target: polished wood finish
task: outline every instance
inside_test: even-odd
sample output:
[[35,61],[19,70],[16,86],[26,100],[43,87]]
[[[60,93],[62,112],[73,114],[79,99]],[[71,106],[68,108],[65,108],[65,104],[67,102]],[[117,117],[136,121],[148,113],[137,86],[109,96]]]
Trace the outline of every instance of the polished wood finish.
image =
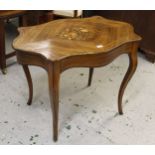
[[[65,19],[54,21],[44,24],[38,26],[21,28],[19,29],[20,35],[14,40],[13,45],[14,48],[17,52],[17,58],[19,63],[25,66],[30,65],[35,65],[44,68],[47,72],[49,80],[49,89],[51,100],[51,105],[53,113],[53,138],[55,142],[58,137],[58,122],[59,100],[59,88],[60,74],[64,71],[69,68],[76,67],[90,67],[89,74],[88,86],[90,86],[92,81],[93,69],[95,67],[99,67],[107,65],[113,61],[117,57],[122,54],[128,54],[130,63],[128,70],[123,80],[119,91],[118,100],[118,110],[120,114],[123,114],[122,107],[122,99],[124,91],[136,68],[137,64],[137,52],[138,44],[141,39],[138,35],[134,33],[133,27],[129,24],[122,22],[115,21],[96,16],[96,17],[76,19]],[[31,87],[31,79],[28,71],[25,71],[30,87]],[[28,89],[32,90],[31,88]]]
[[27,12],[26,10],[6,10],[2,11],[1,9],[0,14],[0,19],[8,19],[20,16],[28,13]]
[[26,27],[25,16],[28,12],[23,10],[8,10],[6,11],[0,11],[0,67],[2,71],[3,74],[6,74],[6,59],[7,59],[15,55],[15,52],[14,52],[8,54],[4,54],[6,53],[5,50],[5,20],[9,20],[8,19],[16,17],[20,17],[25,23],[23,24],[22,22],[21,25],[25,25]]
[[93,73],[94,72],[94,68],[89,68],[89,75],[88,86],[91,86]]
[[126,23],[109,20],[101,17],[91,17],[93,18],[75,19],[68,19],[58,20],[44,24],[36,26],[25,28],[20,28],[19,30],[20,34],[18,38],[14,41],[13,46],[17,49],[15,50],[26,51],[32,53],[40,54],[49,60],[56,61],[64,59],[68,57],[80,55],[93,54],[106,53],[115,48],[127,42],[131,42],[135,41],[140,40],[140,37],[133,32],[133,27]]
[[48,67],[48,71],[49,87],[49,93],[51,101],[51,105],[53,114],[53,134],[54,132],[53,137],[54,141],[57,141],[58,135],[58,119],[59,103],[59,88],[60,72],[60,64],[59,62],[51,63],[53,62],[49,63]]
[[19,19],[19,26],[30,26],[50,21],[54,18],[53,17],[52,11],[34,10],[35,11],[21,10],[7,10],[3,11],[0,11],[0,67],[2,70],[3,74],[7,73],[6,72],[6,60],[11,57],[16,55],[15,51],[12,52],[8,54],[6,54],[5,49],[5,23],[6,19],[7,21],[11,18],[18,17]]
[[155,62],[155,42],[154,44],[155,32],[154,28],[155,22],[155,10],[87,10],[85,11],[84,12],[85,16],[92,16],[97,15],[102,16],[106,18],[127,22],[133,25],[135,29],[135,32],[142,36],[143,39],[140,44],[140,49],[139,51],[143,53],[150,62]]
[[118,106],[119,114],[123,114],[122,105],[122,99],[124,92],[125,89],[129,81],[133,75],[137,67],[137,54],[138,44],[133,44],[132,48],[130,53],[128,53],[129,59],[129,66],[124,78],[122,82],[119,90],[118,99]]
[[39,24],[42,24],[48,22],[53,21],[53,15],[54,17],[53,12],[52,10],[38,10]]
[[33,96],[33,85],[31,75],[29,70],[28,65],[23,65],[23,69],[25,73],[28,83],[29,89],[29,98],[27,104],[30,105],[31,105]]

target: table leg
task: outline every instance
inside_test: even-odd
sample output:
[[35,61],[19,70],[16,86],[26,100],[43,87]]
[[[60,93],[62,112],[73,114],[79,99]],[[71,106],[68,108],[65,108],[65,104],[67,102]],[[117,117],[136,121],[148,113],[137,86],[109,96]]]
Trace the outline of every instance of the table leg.
[[94,68],[89,68],[89,76],[88,83],[88,87],[91,86],[93,73],[94,72]]
[[5,48],[5,24],[3,19],[1,19],[0,22],[0,68],[2,69],[2,73],[5,74],[6,74],[6,63]]
[[55,62],[57,63],[50,63],[48,68],[48,72],[49,86],[49,93],[51,101],[51,106],[53,114],[53,140],[56,141],[57,141],[58,137],[58,119],[59,103],[59,84],[60,74],[60,70],[59,63]]
[[129,58],[129,66],[127,71],[121,84],[118,96],[118,110],[120,115],[124,114],[123,113],[122,106],[122,99],[124,92],[125,89],[128,83],[132,77],[137,67],[137,54],[138,44],[136,43],[132,45],[134,46],[133,47],[130,53],[128,54]]
[[23,68],[28,82],[29,90],[29,98],[27,104],[30,105],[32,104],[33,92],[33,85],[31,75],[29,70],[28,65],[23,65]]

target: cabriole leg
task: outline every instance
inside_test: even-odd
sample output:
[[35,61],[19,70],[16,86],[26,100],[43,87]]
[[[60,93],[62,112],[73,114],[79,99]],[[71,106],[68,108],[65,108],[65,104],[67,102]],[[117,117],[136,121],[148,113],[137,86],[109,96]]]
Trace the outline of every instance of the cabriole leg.
[[122,99],[124,92],[125,89],[128,83],[132,77],[137,67],[137,50],[138,44],[136,43],[132,45],[134,46],[133,47],[130,53],[128,53],[129,59],[129,66],[127,71],[122,82],[119,90],[118,99],[118,110],[120,115],[124,114],[123,113],[122,106]]
[[49,93],[51,102],[51,106],[53,115],[53,140],[56,142],[58,138],[58,120],[59,104],[59,87],[60,71],[59,64],[57,63],[50,63],[48,68],[48,72],[49,86]]
[[23,68],[28,82],[29,90],[29,98],[27,104],[30,105],[32,104],[33,92],[33,85],[31,75],[29,70],[28,65],[23,65]]
[[89,76],[88,83],[88,87],[91,86],[92,80],[94,69],[95,68],[89,68]]

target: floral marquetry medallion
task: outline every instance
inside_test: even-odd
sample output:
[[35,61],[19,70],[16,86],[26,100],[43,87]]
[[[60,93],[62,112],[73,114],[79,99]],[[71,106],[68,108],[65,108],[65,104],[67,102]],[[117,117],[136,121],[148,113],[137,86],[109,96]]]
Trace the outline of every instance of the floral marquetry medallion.
[[80,27],[74,27],[70,29],[68,28],[67,28],[63,31],[56,35],[57,36],[63,39],[74,40],[84,41],[85,40],[90,40],[94,38],[95,34],[94,32],[89,30],[88,28]]

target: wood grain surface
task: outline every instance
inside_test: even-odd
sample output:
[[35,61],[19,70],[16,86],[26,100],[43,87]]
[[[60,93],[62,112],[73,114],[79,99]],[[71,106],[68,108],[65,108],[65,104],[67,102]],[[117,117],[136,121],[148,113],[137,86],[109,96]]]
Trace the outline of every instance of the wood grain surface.
[[106,19],[102,17],[96,16],[95,17],[79,19],[65,19],[48,22],[48,23],[36,26],[19,28],[20,35],[16,39],[13,43],[13,47],[18,50],[22,51],[39,53],[48,59],[53,61],[62,59],[70,56],[90,54],[95,54],[109,51],[123,44],[130,42],[136,41],[142,39],[134,33],[133,28],[130,24],[125,23]]

